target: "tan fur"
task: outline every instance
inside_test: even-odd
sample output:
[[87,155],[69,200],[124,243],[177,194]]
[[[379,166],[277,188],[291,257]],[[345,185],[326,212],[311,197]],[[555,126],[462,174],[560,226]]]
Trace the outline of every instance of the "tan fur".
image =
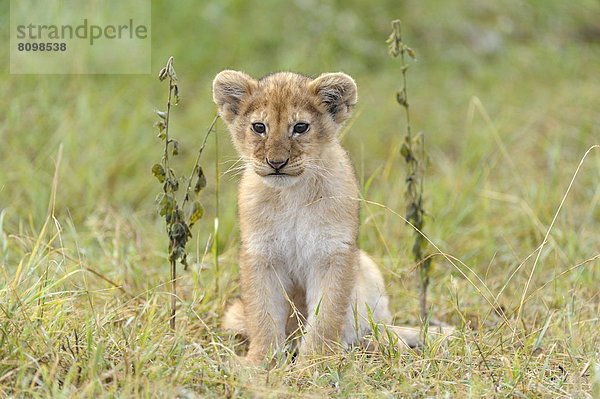
[[[232,302],[222,321],[225,328],[249,338],[250,342],[247,358],[251,363],[261,363],[269,352],[282,350],[287,339],[303,331],[299,346],[300,353],[327,352],[334,350],[339,342],[345,347],[360,343],[370,331],[368,308],[375,324],[386,325],[392,322],[382,276],[373,261],[357,247],[359,216],[358,187],[350,160],[338,141],[337,134],[341,126],[350,116],[357,99],[357,87],[352,78],[342,73],[326,73],[315,79],[287,72],[278,73],[256,80],[241,72],[227,70],[218,74],[213,83],[213,97],[222,118],[228,125],[234,145],[246,166],[240,183],[238,201],[241,237],[240,259],[241,301]],[[414,330],[408,331],[396,328],[401,343],[415,344],[418,337]],[[297,123],[309,124],[305,133],[293,133]],[[255,123],[263,124],[266,132],[259,134],[252,129]],[[272,165],[284,164],[278,171]]]

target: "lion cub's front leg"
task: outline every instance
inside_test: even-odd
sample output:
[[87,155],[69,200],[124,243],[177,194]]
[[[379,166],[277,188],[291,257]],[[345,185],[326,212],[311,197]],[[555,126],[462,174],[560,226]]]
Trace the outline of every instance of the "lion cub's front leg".
[[280,351],[285,340],[285,325],[289,309],[289,304],[285,298],[281,280],[277,273],[276,265],[269,263],[263,257],[250,254],[242,247],[240,271],[242,286],[242,298],[250,343],[246,360],[253,364],[259,364],[263,362],[267,354]]
[[307,282],[307,330],[300,348],[301,353],[305,354],[318,353],[333,353],[338,347],[344,331],[347,319],[346,317],[356,279],[357,266],[356,262],[357,254],[351,250],[340,250],[329,255],[323,261],[316,264],[314,270],[315,276]]

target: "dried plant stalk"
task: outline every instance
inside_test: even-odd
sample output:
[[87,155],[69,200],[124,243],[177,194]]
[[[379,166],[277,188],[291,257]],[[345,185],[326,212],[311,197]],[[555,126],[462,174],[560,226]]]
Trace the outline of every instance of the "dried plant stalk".
[[[165,220],[166,230],[169,240],[170,288],[171,301],[169,322],[171,329],[175,330],[175,322],[177,298],[176,283],[177,271],[176,266],[178,261],[188,269],[186,246],[192,236],[191,229],[196,222],[202,218],[204,211],[202,206],[196,198],[198,194],[206,185],[206,179],[199,162],[209,134],[213,132],[217,117],[215,117],[206,134],[189,177],[184,176],[178,177],[170,164],[170,156],[178,156],[180,149],[180,143],[169,135],[171,108],[179,103],[179,88],[177,76],[173,64],[173,57],[170,57],[165,67],[160,70],[158,77],[161,82],[169,78],[169,88],[166,112],[155,110],[160,119],[155,125],[158,129],[158,137],[164,141],[164,152],[160,163],[155,164],[152,168],[152,172],[162,185],[162,192],[158,197],[158,212]],[[178,201],[176,194],[181,180],[186,186],[183,198]]]
[[406,204],[406,219],[415,227],[415,237],[412,249],[413,257],[419,266],[420,302],[420,309],[422,320],[427,319],[427,293],[432,268],[431,257],[424,254],[427,243],[423,235],[424,217],[426,213],[423,207],[423,182],[427,161],[424,143],[424,135],[420,132],[414,137],[411,130],[410,111],[407,88],[407,74],[408,66],[405,55],[416,61],[416,53],[402,41],[401,20],[393,20],[392,25],[392,32],[387,41],[389,45],[389,52],[394,59],[399,56],[401,61],[402,88],[396,95],[396,101],[405,109],[406,127],[406,134],[401,149],[401,153],[405,160],[408,167],[405,196]]

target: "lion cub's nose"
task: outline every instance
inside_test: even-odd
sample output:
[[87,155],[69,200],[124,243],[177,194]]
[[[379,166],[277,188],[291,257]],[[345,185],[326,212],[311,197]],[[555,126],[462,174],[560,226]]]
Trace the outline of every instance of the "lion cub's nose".
[[289,158],[284,161],[275,160],[271,160],[267,158],[266,159],[267,164],[275,170],[277,171],[283,168],[288,163],[289,159]]

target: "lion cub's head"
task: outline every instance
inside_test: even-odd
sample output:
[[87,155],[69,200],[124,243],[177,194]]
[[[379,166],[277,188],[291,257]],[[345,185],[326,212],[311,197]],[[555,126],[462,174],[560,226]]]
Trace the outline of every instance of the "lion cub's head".
[[297,177],[310,170],[318,170],[325,152],[332,145],[337,145],[336,135],[340,127],[350,116],[357,99],[357,88],[353,79],[344,73],[326,73],[314,79],[301,75],[287,72],[275,73],[256,80],[241,72],[226,70],[217,75],[213,83],[213,98],[218,107],[220,116],[227,123],[235,146],[245,163],[268,184],[274,186],[284,186],[293,184],[297,181]]

